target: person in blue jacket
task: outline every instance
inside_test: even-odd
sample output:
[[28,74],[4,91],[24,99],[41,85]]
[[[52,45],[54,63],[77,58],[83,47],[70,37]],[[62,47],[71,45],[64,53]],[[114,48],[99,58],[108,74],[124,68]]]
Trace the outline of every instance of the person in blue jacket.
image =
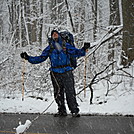
[[66,99],[68,106],[68,107],[71,112],[73,117],[80,117],[78,105],[76,100],[76,96],[74,84],[74,77],[72,72],[73,70],[73,68],[70,63],[70,56],[75,57],[85,56],[86,50],[87,49],[90,47],[90,43],[85,43],[83,47],[80,49],[75,48],[75,47],[68,43],[65,43],[65,45],[66,53],[63,49],[62,44],[63,42],[59,33],[57,30],[52,30],[51,35],[51,39],[52,39],[51,43],[53,46],[53,50],[52,50],[50,45],[49,45],[45,48],[40,56],[30,56],[25,52],[21,53],[20,56],[25,59],[29,62],[33,64],[38,64],[45,61],[49,56],[49,58],[51,63],[50,72],[52,82],[54,90],[54,97],[56,102],[58,106],[58,113],[57,113],[54,115],[55,117],[60,116],[67,116],[67,114],[65,104],[64,94],[66,94]]

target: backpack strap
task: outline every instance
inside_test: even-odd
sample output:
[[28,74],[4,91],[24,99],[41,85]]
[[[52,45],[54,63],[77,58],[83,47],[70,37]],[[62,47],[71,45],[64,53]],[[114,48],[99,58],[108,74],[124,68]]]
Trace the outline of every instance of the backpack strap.
[[62,48],[65,54],[66,54],[66,42],[63,38],[62,40]]

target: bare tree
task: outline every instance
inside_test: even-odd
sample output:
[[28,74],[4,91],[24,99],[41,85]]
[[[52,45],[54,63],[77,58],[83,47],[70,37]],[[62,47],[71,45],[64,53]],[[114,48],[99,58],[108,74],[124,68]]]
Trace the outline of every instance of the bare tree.
[[43,23],[43,0],[40,0],[39,4],[40,8],[39,11],[41,18],[40,16],[39,23],[39,35],[38,40],[41,45],[42,45],[42,37]]
[[[111,27],[110,27],[113,32],[115,30],[115,26],[120,25],[120,20],[119,5],[119,0],[109,0],[110,13],[109,24]],[[117,44],[117,42],[115,42],[115,37],[113,37],[108,43],[108,51],[109,49],[108,59],[109,61],[113,61],[114,59],[115,53],[115,49],[114,49]],[[112,70],[114,67],[115,66],[112,66]]]
[[110,11],[110,18],[109,25],[120,25],[120,19],[119,6],[119,0],[111,0],[109,1]]
[[93,21],[94,21],[93,24],[93,40],[95,41],[97,37],[96,33],[97,35],[97,0],[92,0],[92,6],[93,18],[94,18]]
[[124,66],[129,65],[131,64],[134,59],[134,24],[133,26],[134,20],[134,2],[132,1],[122,0],[122,4],[123,18],[123,39],[122,52],[123,50],[122,55],[122,63]]
[[70,20],[72,28],[72,31],[75,32],[74,24],[73,21],[71,13],[69,7],[68,2],[69,1],[65,0],[65,2],[67,9]]
[[9,25],[10,23],[9,28],[10,26],[9,32],[11,33],[11,37],[13,33],[14,35],[13,42],[14,40],[17,45],[19,41],[19,15],[21,14],[20,11],[21,10],[17,10],[21,7],[21,0],[20,1],[10,0],[12,1],[7,0],[7,4],[9,17]]

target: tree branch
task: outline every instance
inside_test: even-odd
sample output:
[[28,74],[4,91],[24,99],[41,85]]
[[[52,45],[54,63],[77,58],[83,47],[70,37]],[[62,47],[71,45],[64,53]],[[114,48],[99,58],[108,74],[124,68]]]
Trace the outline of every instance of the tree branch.
[[[90,46],[92,47],[90,48],[95,48],[91,51],[89,51],[91,52],[87,54],[86,58],[87,58],[91,55],[99,48],[105,43],[111,39],[115,36],[120,32],[121,32],[123,28],[122,27],[121,25],[120,27],[119,27],[114,31],[110,29],[100,40],[90,44],[95,44]],[[84,61],[84,58],[77,66],[77,67],[81,65]],[[108,37],[105,36],[109,35],[108,36]],[[99,43],[98,44],[98,42],[99,42]]]
[[0,65],[7,61],[8,59],[9,61],[9,57],[0,62]]
[[[91,81],[90,84],[89,84],[84,88],[75,95],[77,95],[81,93],[81,92],[85,90],[85,88],[89,87],[91,92],[90,103],[91,104],[92,104],[93,94],[93,90],[92,86],[94,83],[94,82],[98,75],[99,75],[106,71],[110,66],[116,62],[117,61],[114,61],[107,66],[101,71],[95,74],[95,75]],[[98,80],[98,82],[99,82],[99,81]]]
[[128,77],[134,78],[134,76],[133,76],[129,73],[124,70],[123,69],[123,68],[117,70],[123,71],[126,75],[127,73]]

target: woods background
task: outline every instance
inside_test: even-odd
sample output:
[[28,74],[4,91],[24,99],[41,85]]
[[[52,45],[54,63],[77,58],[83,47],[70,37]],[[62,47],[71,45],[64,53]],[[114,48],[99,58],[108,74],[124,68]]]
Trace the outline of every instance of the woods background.
[[[23,63],[20,57],[20,53],[23,51],[27,51],[29,55],[40,55],[43,49],[48,45],[47,40],[47,35],[50,35],[51,30],[55,28],[59,30],[68,30],[74,34],[76,47],[81,48],[84,42],[88,41],[92,43],[96,42],[101,44],[98,49],[89,50],[87,55],[89,55],[85,62],[83,58],[78,59],[79,67],[75,71],[76,88],[78,92],[85,91],[85,87],[89,87],[89,91],[106,89],[103,93],[107,96],[113,90],[117,90],[121,86],[123,90],[132,90],[134,79],[133,75],[134,45],[134,0],[121,0],[1,0],[0,3],[0,74],[0,97],[16,97],[16,93],[21,93],[22,71],[25,72],[25,91],[28,95],[43,96],[48,92],[52,93],[53,91],[48,70],[50,66],[49,60],[38,65],[34,65],[27,63]],[[101,40],[105,35],[108,39],[105,41]],[[121,29],[118,32],[114,32],[119,29]],[[110,36],[111,33],[115,36]],[[128,71],[124,70],[126,67]],[[124,85],[128,84],[127,87]]]

